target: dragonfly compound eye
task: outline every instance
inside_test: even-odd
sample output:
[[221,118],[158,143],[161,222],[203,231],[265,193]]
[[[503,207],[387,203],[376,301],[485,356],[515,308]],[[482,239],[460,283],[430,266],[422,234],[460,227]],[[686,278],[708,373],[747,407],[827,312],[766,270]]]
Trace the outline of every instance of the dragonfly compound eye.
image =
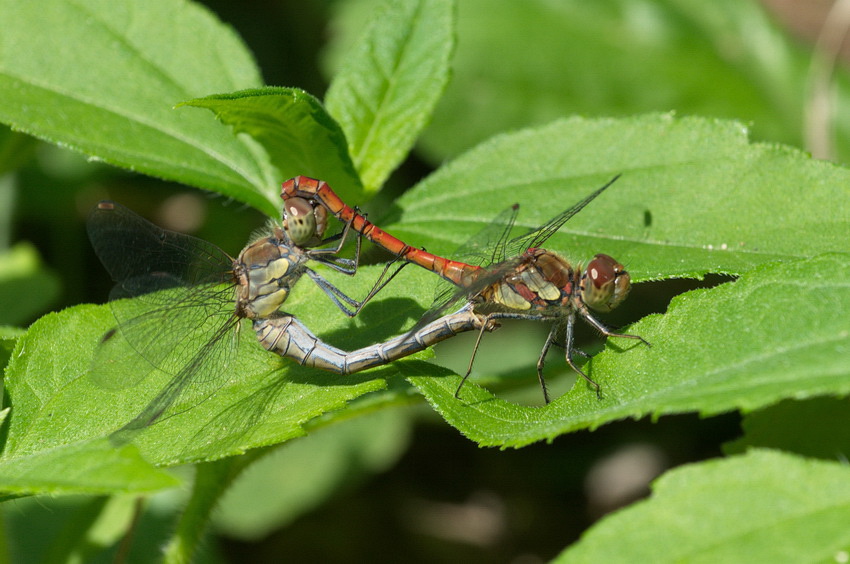
[[630,291],[630,277],[622,265],[610,256],[603,254],[597,254],[587,267],[582,279],[582,298],[586,305],[592,309],[604,312],[611,311],[624,301]]
[[320,217],[325,210],[321,206],[315,209],[305,198],[290,198],[285,200],[284,209],[284,226],[293,244],[300,246],[306,245],[320,238],[326,224],[326,211],[323,217]]

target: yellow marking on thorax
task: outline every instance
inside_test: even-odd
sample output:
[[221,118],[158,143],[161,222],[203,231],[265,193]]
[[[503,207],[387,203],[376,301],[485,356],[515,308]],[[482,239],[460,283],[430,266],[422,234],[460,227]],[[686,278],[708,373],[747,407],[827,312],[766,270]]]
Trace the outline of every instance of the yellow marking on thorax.
[[551,301],[559,299],[561,294],[560,289],[545,279],[537,268],[532,267],[524,270],[520,273],[520,278],[525,285],[531,290],[539,295],[542,299]]
[[[272,292],[258,295],[258,297],[250,301],[249,307],[255,314],[259,318],[265,318],[277,312],[288,296],[288,289],[284,288],[280,288]],[[270,289],[267,285],[264,289]]]
[[526,310],[531,308],[531,304],[521,296],[510,288],[506,283],[498,283],[495,288],[493,297],[494,301],[511,309]]

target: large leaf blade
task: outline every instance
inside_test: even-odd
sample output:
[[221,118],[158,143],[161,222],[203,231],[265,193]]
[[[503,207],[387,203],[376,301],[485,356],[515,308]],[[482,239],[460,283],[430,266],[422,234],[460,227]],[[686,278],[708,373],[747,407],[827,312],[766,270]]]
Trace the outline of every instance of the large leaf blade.
[[220,192],[273,214],[277,186],[265,159],[203,112],[173,109],[181,101],[209,94],[257,86],[262,82],[250,54],[232,31],[196,4],[171,0],[141,0],[67,2],[56,0],[34,4],[6,0],[0,4],[5,29],[0,40],[0,94],[3,98],[0,119],[18,129],[118,166]]
[[366,32],[351,50],[331,83],[326,96],[328,111],[340,122],[347,136],[351,155],[368,193],[374,193],[406,156],[427,122],[449,79],[449,63],[454,47],[454,2],[450,0],[391,0],[376,11]]
[[517,227],[532,229],[582,198],[618,173],[622,177],[543,245],[579,263],[601,251],[623,261],[636,281],[677,277],[700,277],[707,272],[737,274],[761,264],[785,258],[799,258],[845,248],[850,211],[847,170],[809,157],[788,147],[750,143],[741,124],[698,118],[678,119],[668,115],[647,115],[619,120],[574,118],[495,137],[436,171],[397,201],[402,215],[381,225],[411,245],[446,255],[504,208],[518,201],[521,205]]
[[299,89],[267,87],[265,88],[210,96],[185,102],[184,105],[210,109],[224,123],[232,127],[235,132],[248,134],[263,146],[282,179],[303,175],[322,178],[338,187],[341,196],[352,201],[359,201],[363,195],[363,188],[350,156],[343,131],[315,97]]
[[846,522],[850,517],[849,478],[846,466],[835,462],[813,461],[775,451],[753,451],[746,455],[687,466],[671,471],[654,484],[651,498],[605,518],[587,532],[578,543],[561,554],[556,562],[732,562],[831,561],[845,554],[850,537]]

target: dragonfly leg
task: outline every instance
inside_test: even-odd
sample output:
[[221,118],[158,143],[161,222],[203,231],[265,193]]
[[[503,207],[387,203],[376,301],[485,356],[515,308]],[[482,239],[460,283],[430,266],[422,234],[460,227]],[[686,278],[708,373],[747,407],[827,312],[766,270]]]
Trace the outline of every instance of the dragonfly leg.
[[359,260],[361,248],[361,238],[358,233],[356,240],[356,246],[354,259],[350,259],[336,256],[342,249],[349,235],[352,221],[350,219],[346,224],[342,232],[322,240],[320,244],[324,244],[334,241],[339,241],[335,247],[303,249],[303,252],[311,259],[326,265],[335,270],[349,276],[353,276],[356,272],[359,265]]
[[543,373],[546,355],[554,342],[559,328],[559,324],[555,322],[552,326],[540,354],[537,364],[537,371],[538,379],[542,389],[544,398],[546,405],[551,402]]
[[650,347],[652,345],[642,337],[638,335],[631,334],[617,333],[610,330],[598,320],[591,315],[590,312],[585,309],[581,309],[579,312],[588,324],[589,324],[606,337],[628,338],[640,341]]
[[[574,348],[572,352],[576,353],[585,358],[592,358],[590,357],[592,356],[583,350],[578,348]],[[565,347],[564,343],[561,343],[556,341],[552,343],[553,345],[563,349]]]
[[595,388],[598,399],[601,399],[601,391],[600,386],[579,368],[574,362],[572,356],[574,348],[574,325],[575,315],[571,312],[566,321],[565,339],[566,361],[570,367],[585,379],[590,384]]
[[352,217],[346,223],[341,233],[325,239],[322,243],[331,242],[338,239],[338,244],[334,247],[311,249],[307,251],[311,258],[322,261],[343,273],[349,275],[354,275],[358,267],[362,241],[362,237],[358,233],[356,240],[355,259],[345,259],[338,257],[328,258],[337,254],[341,251],[347,240],[351,229],[354,218]]
[[396,257],[395,259],[387,263],[381,274],[367,295],[356,307],[354,314],[355,315],[361,311],[364,306],[398,274],[408,263],[403,261],[387,278],[387,273],[395,262],[399,261],[399,257]]
[[[493,316],[486,316],[485,321],[482,325],[479,331],[466,372],[458,386],[454,394],[455,398],[460,399],[459,394],[462,387],[468,378],[470,376],[476,355],[482,338],[485,331],[489,327],[493,327]],[[492,331],[492,328],[488,330]]]
[[[304,269],[308,275],[331,299],[338,308],[350,317],[356,316],[370,300],[394,278],[408,263],[404,262],[387,277],[387,273],[397,259],[388,263],[374,285],[365,298],[361,301],[357,301],[346,294],[319,274],[311,269]],[[354,309],[349,309],[343,302],[349,306]]]
[[340,257],[316,255],[315,251],[319,249],[309,249],[306,253],[310,259],[326,265],[336,271],[349,276],[353,276],[356,272],[356,270],[359,262],[352,259]]
[[349,317],[353,317],[359,309],[355,310],[348,309],[345,304],[354,308],[362,307],[360,303],[346,295],[339,289],[319,274],[311,269],[307,268],[304,270],[307,274],[317,285],[334,303],[337,307]]

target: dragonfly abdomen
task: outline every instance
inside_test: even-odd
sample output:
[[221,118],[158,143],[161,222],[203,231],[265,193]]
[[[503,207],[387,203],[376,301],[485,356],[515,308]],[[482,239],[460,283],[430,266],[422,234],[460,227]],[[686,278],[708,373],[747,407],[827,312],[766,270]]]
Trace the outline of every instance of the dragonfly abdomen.
[[318,368],[344,375],[351,374],[405,357],[462,332],[473,330],[493,331],[498,325],[466,307],[459,311],[436,320],[416,331],[378,344],[347,352],[322,342],[294,317],[283,315],[268,319],[255,320],[253,327],[262,346],[271,352],[294,359],[301,365]]

